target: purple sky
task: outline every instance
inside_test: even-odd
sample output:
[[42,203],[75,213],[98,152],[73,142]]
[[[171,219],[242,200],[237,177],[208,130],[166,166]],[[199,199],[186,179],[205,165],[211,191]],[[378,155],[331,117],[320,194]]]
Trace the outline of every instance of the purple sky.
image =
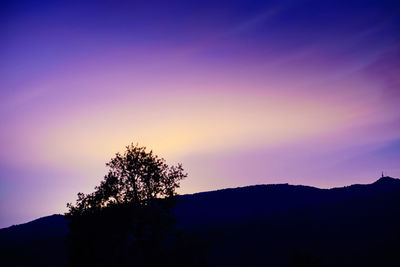
[[399,1],[309,1],[148,1],[136,2],[111,1],[105,2],[1,1],[0,13],[0,80],[0,228],[54,213],[66,212],[66,203],[75,201],[77,192],[91,192],[106,173],[105,163],[116,153],[132,142],[147,146],[172,164],[182,162],[189,175],[179,191],[185,193],[255,184],[278,183],[306,184],[325,188],[374,181],[382,171],[394,177],[400,177],[400,6]]

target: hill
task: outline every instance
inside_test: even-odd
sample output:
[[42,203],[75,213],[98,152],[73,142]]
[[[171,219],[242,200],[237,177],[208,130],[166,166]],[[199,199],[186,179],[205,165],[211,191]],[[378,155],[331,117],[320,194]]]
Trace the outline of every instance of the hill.
[[[322,189],[306,186],[297,186],[285,184],[269,185],[260,185],[214,191],[180,196],[174,211],[178,219],[178,226],[188,241],[182,253],[182,257],[194,256],[212,266],[250,266],[254,265],[287,266],[350,266],[355,265],[374,266],[378,265],[393,266],[400,263],[397,256],[400,248],[400,179],[384,177],[371,184],[363,185],[353,185],[340,188]],[[53,215],[36,220],[26,224],[0,229],[0,244],[1,258],[9,266],[59,266],[67,265],[64,255],[64,238],[68,230],[62,215]]]

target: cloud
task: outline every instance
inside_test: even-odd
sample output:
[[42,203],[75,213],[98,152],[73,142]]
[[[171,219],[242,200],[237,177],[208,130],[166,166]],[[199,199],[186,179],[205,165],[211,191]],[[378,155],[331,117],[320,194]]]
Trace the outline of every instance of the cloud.
[[264,24],[268,21],[272,19],[280,13],[284,8],[283,6],[276,6],[278,7],[273,7],[269,9],[262,13],[260,13],[250,19],[243,22],[237,25],[226,32],[225,35],[228,36],[236,35],[250,31],[255,28]]

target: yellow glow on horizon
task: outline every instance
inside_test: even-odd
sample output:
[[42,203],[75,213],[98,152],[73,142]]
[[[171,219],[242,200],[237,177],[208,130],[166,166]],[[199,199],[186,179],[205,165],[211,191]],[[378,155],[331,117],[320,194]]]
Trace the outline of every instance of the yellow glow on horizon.
[[207,95],[193,97],[189,96],[178,98],[172,101],[148,103],[144,105],[121,109],[104,110],[82,116],[71,116],[69,120],[65,120],[61,123],[48,125],[42,135],[40,152],[42,157],[55,164],[62,164],[66,162],[73,164],[80,164],[84,162],[101,161],[107,160],[131,142],[146,146],[167,159],[175,160],[187,154],[200,152],[215,151],[244,146],[250,147],[260,145],[266,146],[312,136],[333,129],[343,123],[346,119],[342,110],[338,110],[328,107],[321,108],[318,103],[306,103],[288,99],[283,100],[268,98],[218,94],[211,97]]

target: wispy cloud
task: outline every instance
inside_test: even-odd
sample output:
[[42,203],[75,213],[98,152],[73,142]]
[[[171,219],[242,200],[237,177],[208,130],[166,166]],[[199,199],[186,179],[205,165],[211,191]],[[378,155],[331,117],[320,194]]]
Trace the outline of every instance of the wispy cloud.
[[281,6],[272,7],[265,11],[256,15],[249,19],[233,27],[225,33],[226,36],[235,35],[236,35],[250,31],[259,26],[261,26],[268,22],[270,20],[277,16],[281,12],[285,9],[285,7],[281,5]]

